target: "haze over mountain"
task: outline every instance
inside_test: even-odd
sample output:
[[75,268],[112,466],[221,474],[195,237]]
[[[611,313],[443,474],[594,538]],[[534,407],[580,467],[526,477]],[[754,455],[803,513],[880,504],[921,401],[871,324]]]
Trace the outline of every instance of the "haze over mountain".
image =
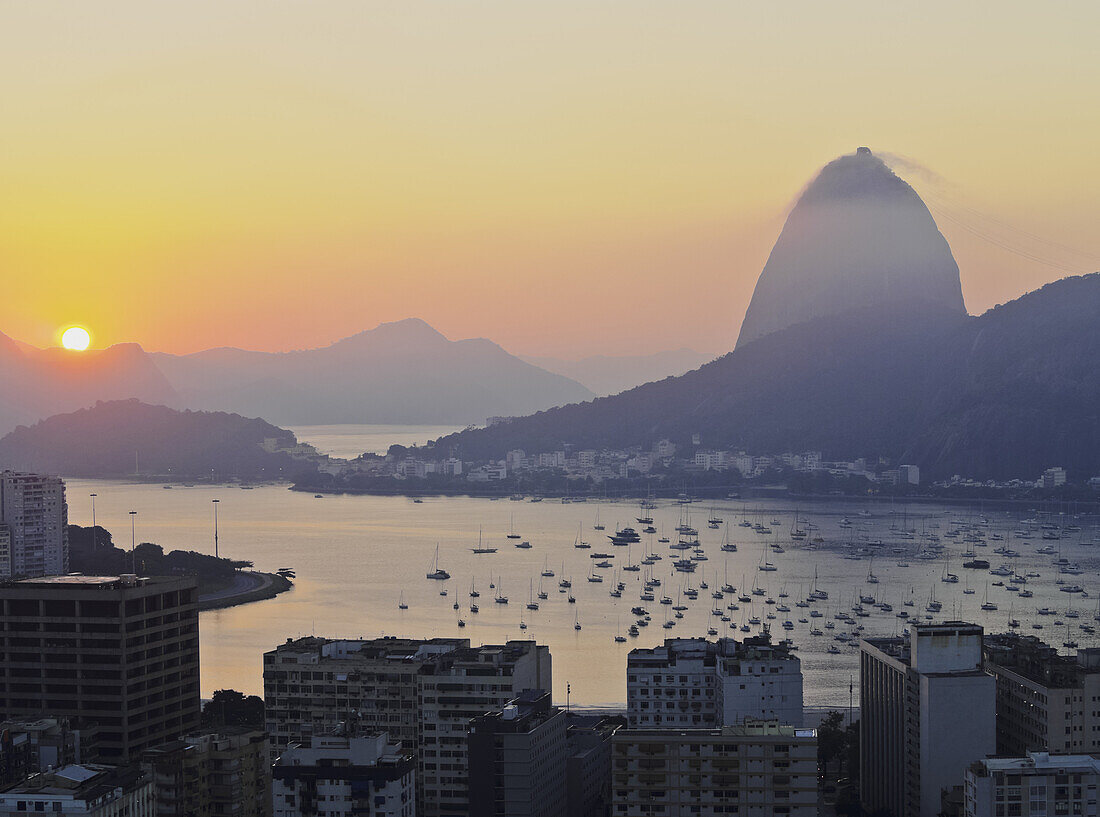
[[755,453],[818,450],[829,460],[879,455],[917,464],[930,476],[966,475],[981,478],[1032,478],[1051,465],[1065,465],[1075,477],[1096,475],[1100,462],[1100,273],[1060,280],[975,318],[944,307],[916,312],[902,308],[865,307],[803,323],[770,334],[692,372],[589,403],[558,408],[496,426],[451,435],[435,443],[440,452],[474,460],[500,457],[515,447],[530,452],[558,450],[567,442],[580,449],[648,447],[665,437],[690,452],[693,433],[701,434],[701,448],[739,448]]
[[98,400],[137,398],[148,402],[165,403],[175,401],[175,391],[144,350],[135,343],[117,344],[106,349],[75,352],[58,348],[38,349],[0,334],[0,435],[16,426],[93,404]]
[[789,216],[758,280],[738,337],[737,348],[765,335],[799,323],[860,308],[944,309],[965,314],[958,267],[947,243],[919,195],[865,147],[854,153],[828,163],[802,194]]
[[574,360],[547,357],[523,356],[524,360],[549,371],[557,373],[577,381],[599,396],[614,394],[648,382],[682,374],[698,367],[716,357],[685,348],[660,352],[648,355],[622,356],[597,355]]
[[593,393],[577,382],[526,363],[487,339],[450,340],[420,319],[407,319],[378,326],[322,348],[284,353],[271,353],[222,348],[181,356],[158,353],[152,357],[179,394],[177,404],[192,408],[230,411],[283,424],[384,423],[476,423],[494,415],[516,415],[591,398]]

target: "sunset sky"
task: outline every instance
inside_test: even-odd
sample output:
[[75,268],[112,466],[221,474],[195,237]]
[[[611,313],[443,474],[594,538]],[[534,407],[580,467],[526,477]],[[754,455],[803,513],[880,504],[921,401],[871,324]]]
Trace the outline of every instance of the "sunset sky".
[[861,145],[909,160],[899,171],[926,199],[960,262],[966,306],[975,313],[1069,273],[1100,270],[1100,59],[1097,55],[1100,4],[973,2],[527,2],[143,2],[6,2],[0,15],[0,332],[37,345],[56,344],[63,326],[85,324],[96,346],[134,340],[151,350],[187,352],[224,344],[271,351],[321,345],[385,321],[418,315],[452,338],[487,336],[516,353],[567,356],[640,353],[685,346],[716,353],[732,348],[754,284],[793,198],[824,163]]

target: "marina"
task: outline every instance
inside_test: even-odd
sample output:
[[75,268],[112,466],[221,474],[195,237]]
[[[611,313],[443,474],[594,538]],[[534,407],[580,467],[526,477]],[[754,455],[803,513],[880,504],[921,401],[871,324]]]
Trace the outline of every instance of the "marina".
[[[462,635],[479,644],[526,637],[549,645],[554,659],[555,698],[563,699],[567,682],[578,705],[615,707],[625,701],[625,653],[634,646],[653,646],[667,637],[746,637],[768,628],[774,640],[790,639],[802,661],[807,706],[847,705],[849,679],[857,673],[859,636],[902,634],[910,622],[966,619],[995,632],[1018,628],[1057,645],[1097,646],[1094,626],[1100,615],[1100,584],[1091,580],[1100,564],[1100,518],[1026,510],[992,512],[976,507],[831,501],[796,508],[788,501],[655,502],[641,510],[637,501],[574,502],[424,497],[330,496],[322,503],[278,485],[262,485],[245,492],[231,486],[193,486],[165,492],[156,485],[68,479],[69,517],[76,524],[91,523],[81,498],[97,492],[97,521],[117,536],[128,526],[127,510],[140,510],[138,539],[170,548],[213,552],[208,517],[210,498],[220,498],[221,553],[254,561],[260,570],[295,565],[295,588],[269,601],[201,614],[204,696],[225,687],[260,692],[262,651],[297,635],[426,637]],[[631,529],[638,517],[652,518],[655,531],[683,529],[669,541]],[[505,547],[512,522],[531,548]],[[479,607],[476,587],[494,602]],[[605,531],[594,530],[596,504]],[[692,526],[691,517],[705,521],[701,532]],[[506,588],[521,596],[510,605]]]

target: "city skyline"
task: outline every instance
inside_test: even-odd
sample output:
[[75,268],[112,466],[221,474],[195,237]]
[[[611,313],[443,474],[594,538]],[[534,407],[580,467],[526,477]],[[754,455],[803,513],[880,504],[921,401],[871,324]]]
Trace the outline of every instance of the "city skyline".
[[225,345],[276,351],[322,345],[382,322],[418,315],[451,338],[488,336],[515,353],[575,357],[691,347],[710,353],[732,349],[757,276],[803,182],[831,159],[865,144],[886,157],[925,199],[959,262],[966,305],[973,315],[1064,275],[1096,270],[1100,247],[1093,227],[1100,177],[1090,144],[1098,113],[1081,102],[1098,80],[1086,18],[1097,10],[1073,5],[1036,15],[1026,9],[974,6],[909,13],[857,3],[777,11],[705,4],[686,16],[681,9],[569,4],[543,10],[498,3],[382,6],[331,4],[323,15],[247,5],[200,14],[116,2],[117,15],[40,5],[9,11],[10,29],[21,32],[0,59],[6,74],[24,78],[0,92],[10,120],[0,251],[14,288],[0,309],[0,331],[37,346],[55,345],[60,330],[75,323],[90,328],[95,348],[126,340],[176,354]]

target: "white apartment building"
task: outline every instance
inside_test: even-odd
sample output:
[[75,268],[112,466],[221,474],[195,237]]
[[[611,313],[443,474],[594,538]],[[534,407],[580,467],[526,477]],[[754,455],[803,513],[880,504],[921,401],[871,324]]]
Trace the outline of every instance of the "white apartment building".
[[1087,755],[1051,755],[1047,753],[1028,753],[1025,757],[983,759],[974,763],[965,771],[964,810],[966,817],[1052,817],[1059,815],[1076,815],[1094,817],[1099,814],[1097,797],[1100,780],[1100,759]]
[[803,678],[799,659],[785,647],[772,644],[768,636],[758,636],[739,642],[728,637],[712,642],[705,639],[666,639],[663,645],[650,649],[632,649],[627,658],[628,719],[631,727],[644,728],[680,727],[713,728],[741,723],[747,719],[773,719],[784,725],[801,726],[803,722]]
[[0,579],[15,577],[30,578],[68,573],[67,509],[64,482],[58,477],[6,471],[0,473],[0,528],[7,528],[7,558],[0,558]]
[[336,735],[311,738],[307,743],[289,745],[272,768],[272,809],[274,817],[302,817],[318,815],[335,817],[416,817],[415,782],[415,759],[398,745],[390,743],[387,734],[359,737]]
[[982,668],[982,627],[960,621],[940,624],[913,624],[910,638],[879,638],[860,641],[860,778],[862,806],[869,811],[884,810],[900,817],[935,817],[940,813],[942,791],[959,786],[970,763],[996,753],[995,682]]

